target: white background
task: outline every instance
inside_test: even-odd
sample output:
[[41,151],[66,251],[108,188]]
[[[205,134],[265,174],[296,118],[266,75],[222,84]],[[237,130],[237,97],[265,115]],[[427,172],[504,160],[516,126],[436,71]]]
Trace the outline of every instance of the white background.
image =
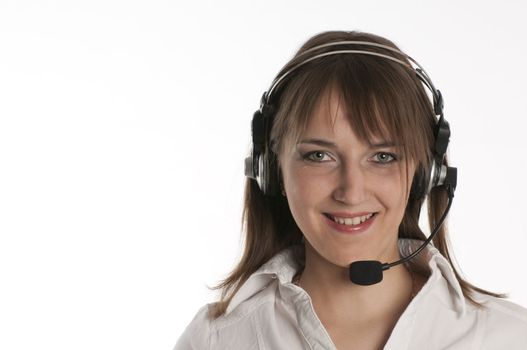
[[198,1],[194,2],[105,0],[89,1],[0,1],[0,349],[170,349],[199,308],[217,297],[205,287],[223,279],[239,257],[241,246],[240,229],[244,158],[250,147],[250,120],[260,98],[278,71],[308,37],[326,29],[361,30],[388,37],[423,65],[445,97],[445,115],[451,126],[450,162],[459,168],[458,187],[449,222],[455,253],[464,273],[474,284],[497,292],[509,292],[512,300],[527,307],[525,247],[527,243],[525,168],[527,159],[526,121],[527,41],[526,6],[520,1],[350,1]]

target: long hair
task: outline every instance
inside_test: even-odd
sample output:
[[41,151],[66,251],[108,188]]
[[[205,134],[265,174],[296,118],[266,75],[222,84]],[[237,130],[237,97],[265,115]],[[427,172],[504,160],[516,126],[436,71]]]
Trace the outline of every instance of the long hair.
[[[432,160],[433,134],[436,118],[430,101],[422,84],[411,69],[389,59],[357,54],[325,56],[308,62],[292,72],[274,94],[275,114],[268,145],[276,158],[287,140],[298,141],[307,126],[315,108],[322,95],[331,88],[336,88],[345,106],[349,120],[359,139],[364,142],[370,142],[374,136],[380,135],[400,145],[405,158],[414,160],[417,170],[428,169]],[[284,196],[264,196],[254,180],[246,178],[242,217],[242,230],[244,234],[244,250],[240,261],[230,274],[213,289],[221,289],[220,301],[214,305],[212,316],[216,318],[223,314],[232,298],[243,284],[255,271],[276,254],[287,247],[301,246],[303,234],[296,224]],[[394,43],[382,37],[368,33],[331,31],[318,34],[307,41],[279,74],[280,75],[305,59],[304,52],[316,46],[337,41],[368,41],[399,49]],[[449,244],[445,221],[432,243],[450,263],[465,297],[476,306],[481,306],[474,298],[474,291],[501,298],[505,296],[480,289],[463,278],[456,267]],[[420,212],[424,199],[410,196],[398,232],[398,237],[422,240],[427,238],[418,225]],[[447,191],[435,188],[427,196],[428,215],[430,230],[435,227],[448,203]],[[294,256],[299,266],[305,266],[305,250],[296,248]],[[385,49],[368,46],[353,45],[353,49],[360,49],[387,54]],[[391,53],[397,58],[410,64],[404,56]],[[331,48],[322,48],[319,52],[331,51]],[[445,156],[444,164],[449,164]]]

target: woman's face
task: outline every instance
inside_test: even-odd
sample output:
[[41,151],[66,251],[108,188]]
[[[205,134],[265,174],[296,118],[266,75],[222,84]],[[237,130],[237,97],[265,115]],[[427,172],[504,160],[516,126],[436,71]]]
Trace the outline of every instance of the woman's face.
[[[398,227],[404,214],[412,177],[415,170],[413,164],[409,164],[408,177],[404,178],[405,160],[401,158],[398,148],[389,144],[391,140],[374,139],[373,145],[359,141],[347,119],[345,110],[338,106],[338,94],[332,93],[322,98],[316,108],[305,133],[302,135],[298,144],[286,142],[278,158],[283,177],[284,187],[291,212],[298,226],[303,233],[308,244],[319,256],[333,264],[344,267],[357,260],[378,260],[385,262],[398,259],[399,255],[397,245]],[[357,226],[355,222],[341,219],[374,214],[363,224]],[[341,224],[332,221],[328,216],[339,216]]]

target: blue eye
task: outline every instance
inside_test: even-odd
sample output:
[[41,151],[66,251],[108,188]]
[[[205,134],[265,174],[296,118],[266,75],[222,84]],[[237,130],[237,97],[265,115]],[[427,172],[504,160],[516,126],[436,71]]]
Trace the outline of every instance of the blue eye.
[[384,152],[380,152],[378,153],[373,157],[379,159],[375,162],[382,164],[388,164],[393,162],[397,160],[397,158],[395,154]]
[[313,152],[309,152],[303,155],[303,159],[308,161],[315,162],[324,162],[324,156],[327,156],[325,152],[321,151],[311,151]]

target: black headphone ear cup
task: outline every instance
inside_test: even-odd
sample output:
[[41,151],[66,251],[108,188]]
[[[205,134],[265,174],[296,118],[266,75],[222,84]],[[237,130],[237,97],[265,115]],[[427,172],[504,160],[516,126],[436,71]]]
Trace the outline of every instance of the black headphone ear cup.
[[258,167],[259,165],[259,186],[262,191],[265,195],[272,196],[278,194],[279,179],[276,156],[267,148],[260,157]]
[[419,166],[414,175],[410,193],[410,200],[421,200],[427,193],[429,177],[429,171],[426,171],[422,165]]

